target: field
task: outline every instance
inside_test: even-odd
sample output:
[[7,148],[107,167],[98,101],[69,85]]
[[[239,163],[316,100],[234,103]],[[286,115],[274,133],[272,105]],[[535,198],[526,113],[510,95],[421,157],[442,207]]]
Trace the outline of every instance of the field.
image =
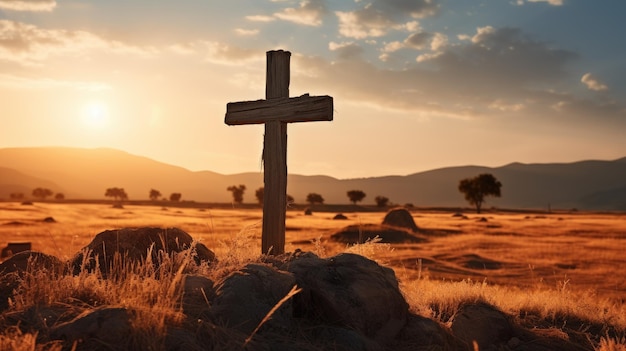
[[[428,277],[432,280],[458,280],[468,279],[506,286],[533,287],[540,285],[565,287],[577,291],[591,292],[602,298],[612,298],[622,301],[626,295],[626,280],[622,274],[615,274],[626,270],[626,214],[562,213],[549,214],[519,213],[488,213],[477,215],[469,212],[463,217],[453,216],[453,212],[414,210],[412,214],[426,242],[413,244],[394,243],[374,252],[376,260],[394,268],[396,274],[405,279]],[[232,238],[242,234],[249,237],[260,246],[260,233],[262,213],[260,209],[228,209],[184,208],[153,206],[127,206],[123,209],[116,209],[107,204],[90,204],[70,205],[37,203],[25,206],[18,203],[5,203],[0,206],[0,248],[11,242],[31,241],[34,250],[68,259],[89,243],[96,234],[107,229],[142,226],[175,227],[185,230],[220,256],[220,252]],[[384,212],[345,213],[347,220],[333,220],[334,213],[318,212],[306,217],[301,211],[289,211],[287,216],[286,251],[292,251],[298,248],[304,251],[324,249],[328,256],[345,250],[347,245],[331,241],[329,235],[348,225],[381,224],[384,217]],[[52,217],[54,222],[44,222],[45,217]]]
[[[289,210],[287,216],[286,251],[302,250],[328,256],[347,251],[360,253],[394,269],[409,303],[415,312],[446,322],[445,307],[435,308],[469,296],[477,296],[495,304],[504,310],[516,313],[523,309],[541,309],[544,317],[562,312],[580,319],[600,324],[610,320],[612,330],[623,336],[625,327],[626,267],[626,214],[569,212],[543,213],[505,211],[489,211],[480,215],[467,211],[461,215],[452,211],[412,209],[412,215],[420,229],[416,236],[424,240],[418,243],[380,242],[375,239],[363,245],[352,246],[331,240],[330,235],[349,225],[364,228],[363,236],[368,236],[368,224],[381,224],[386,212],[344,212],[348,220],[333,220],[334,212],[315,212],[309,217],[299,210]],[[260,209],[174,207],[127,205],[120,209],[107,204],[76,204],[36,203],[29,205],[8,202],[0,204],[0,248],[10,242],[31,242],[34,250],[53,255],[63,260],[70,259],[98,233],[110,229],[141,226],[178,227],[214,251],[219,259],[238,242],[245,242],[253,252],[260,253],[260,233],[262,213]],[[616,351],[624,344],[614,344]]]

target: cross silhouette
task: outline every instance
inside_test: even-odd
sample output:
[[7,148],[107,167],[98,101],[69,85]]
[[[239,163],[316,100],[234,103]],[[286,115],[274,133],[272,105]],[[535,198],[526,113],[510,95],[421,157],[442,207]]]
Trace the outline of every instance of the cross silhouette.
[[263,221],[262,232],[262,253],[276,255],[284,253],[287,186],[287,123],[317,121],[333,121],[333,98],[329,96],[310,96],[306,94],[299,97],[289,98],[290,71],[290,62],[291,52],[278,50],[266,52],[267,63],[266,74],[266,100],[236,102],[228,103],[225,121],[226,125],[264,124],[265,128],[263,153],[264,173]]

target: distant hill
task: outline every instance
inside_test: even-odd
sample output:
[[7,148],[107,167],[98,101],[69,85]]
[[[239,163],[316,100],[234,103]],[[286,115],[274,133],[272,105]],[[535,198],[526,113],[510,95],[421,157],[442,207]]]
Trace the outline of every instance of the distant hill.
[[[395,204],[411,203],[416,206],[451,207],[468,206],[457,188],[459,180],[486,172],[494,174],[503,184],[502,198],[496,199],[489,198],[486,207],[527,208],[555,209],[626,210],[626,157],[613,161],[584,161],[572,163],[532,164],[512,163],[506,166],[494,168],[475,166],[449,167],[403,176],[390,176],[341,180],[326,176],[288,175],[288,193],[294,197],[298,203],[304,203],[307,193],[314,192],[321,194],[328,203],[342,204],[348,202],[346,191],[357,189],[367,193],[364,203],[374,204],[373,199],[379,195],[388,197]],[[183,199],[205,202],[231,202],[231,194],[225,190],[230,185],[246,184],[247,188],[243,202],[255,202],[254,191],[263,185],[263,173],[247,173],[228,175],[207,171],[195,172],[117,150],[104,148],[92,149],[53,147],[37,148],[0,148],[0,190],[0,198],[8,198],[8,193],[18,191],[28,195],[37,186],[47,187],[56,192],[64,192],[67,198],[104,199],[105,189],[112,187],[123,187],[131,199],[138,200],[148,199],[149,189],[157,189],[165,196],[180,191]]]

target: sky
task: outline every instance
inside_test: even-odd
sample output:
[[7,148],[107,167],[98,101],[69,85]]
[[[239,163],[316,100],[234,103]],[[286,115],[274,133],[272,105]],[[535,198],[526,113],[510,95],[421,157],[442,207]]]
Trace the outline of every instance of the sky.
[[448,166],[475,165],[497,167],[513,162],[534,163],[569,162],[591,159],[612,160],[626,156],[626,27],[626,0],[287,0],[0,0],[0,147],[59,146],[118,149],[196,171],[208,170],[224,174],[262,171],[263,125],[227,126],[224,122],[227,103],[264,99],[266,51],[283,49],[292,52],[290,95],[332,95],[334,102],[334,121],[293,123],[288,125],[288,173],[349,178],[409,174]]

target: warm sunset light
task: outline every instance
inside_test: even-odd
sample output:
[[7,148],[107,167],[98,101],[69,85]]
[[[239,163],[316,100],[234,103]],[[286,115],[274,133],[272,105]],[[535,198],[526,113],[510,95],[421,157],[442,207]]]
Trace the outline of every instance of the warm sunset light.
[[105,103],[94,101],[87,104],[84,108],[82,119],[83,124],[87,127],[91,129],[98,130],[102,130],[108,127],[110,123],[108,107]]
[[0,147],[40,145],[113,148],[194,170],[209,170],[224,174],[258,171],[264,130],[262,126],[228,127],[224,122],[227,103],[265,99],[265,52],[282,49],[292,53],[289,97],[329,95],[333,98],[334,123],[306,123],[289,125],[288,172],[306,175],[324,174],[344,179],[375,176],[402,175],[444,167],[462,165],[502,166],[511,163],[573,162],[588,159],[614,160],[626,156],[626,46],[620,42],[624,28],[625,1],[543,0],[475,1],[413,0],[340,1],[318,0],[163,1],[135,0],[132,5],[118,1],[0,0]]

